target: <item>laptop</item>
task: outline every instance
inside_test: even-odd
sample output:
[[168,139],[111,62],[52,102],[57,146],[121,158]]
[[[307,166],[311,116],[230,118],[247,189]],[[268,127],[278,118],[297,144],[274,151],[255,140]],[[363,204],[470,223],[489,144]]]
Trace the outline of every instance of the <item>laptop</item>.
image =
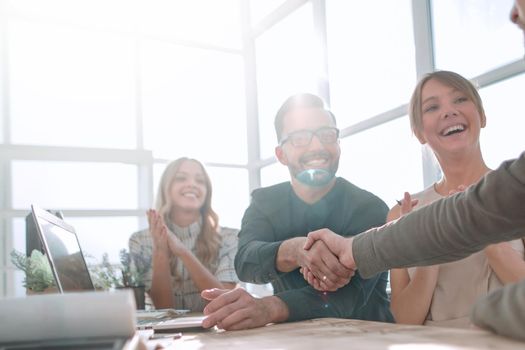
[[[92,280],[74,228],[63,220],[52,214],[32,204],[32,215],[36,225],[38,233],[47,256],[60,293],[84,291],[96,291]],[[136,313],[137,329],[152,329],[156,332],[162,332],[186,329],[203,329],[201,325],[204,316],[192,317],[181,317],[190,310],[181,310],[169,309],[165,310],[141,311]]]

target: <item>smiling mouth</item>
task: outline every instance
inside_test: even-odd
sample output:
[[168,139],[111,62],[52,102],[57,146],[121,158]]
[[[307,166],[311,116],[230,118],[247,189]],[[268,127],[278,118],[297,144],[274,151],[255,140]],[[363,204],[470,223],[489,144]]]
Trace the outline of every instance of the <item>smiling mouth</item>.
[[183,197],[190,198],[196,198],[198,197],[196,193],[190,192],[185,192],[187,193],[182,193]]
[[455,125],[448,127],[441,132],[441,136],[448,136],[459,133],[465,131],[466,127],[466,126],[462,124],[458,124],[456,125]]
[[324,166],[329,163],[327,158],[314,158],[316,159],[311,159],[307,161],[303,162],[304,166],[308,168],[316,168]]

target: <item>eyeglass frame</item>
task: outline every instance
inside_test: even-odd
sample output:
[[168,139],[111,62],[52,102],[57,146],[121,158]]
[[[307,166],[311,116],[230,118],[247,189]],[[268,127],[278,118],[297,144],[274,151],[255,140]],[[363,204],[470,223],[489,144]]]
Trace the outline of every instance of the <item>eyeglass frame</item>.
[[[340,131],[337,127],[333,127],[325,126],[315,130],[305,129],[295,131],[288,134],[280,141],[279,146],[283,146],[286,142],[291,141],[292,146],[297,147],[305,147],[311,144],[314,134],[318,138],[321,143],[326,144],[332,144],[336,143],[339,139]],[[308,143],[301,145],[295,145],[290,137],[294,135],[294,134],[305,133],[305,132],[310,134],[310,137]],[[336,139],[332,142],[325,142],[320,138],[318,133],[322,130],[326,130],[328,129],[336,131]]]

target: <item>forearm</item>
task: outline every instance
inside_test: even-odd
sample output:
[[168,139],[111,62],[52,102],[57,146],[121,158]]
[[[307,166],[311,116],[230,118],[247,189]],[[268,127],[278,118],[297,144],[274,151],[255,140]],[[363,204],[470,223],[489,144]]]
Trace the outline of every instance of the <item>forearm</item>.
[[391,284],[392,288],[391,299],[391,310],[397,323],[408,324],[423,324],[427,317],[431,304],[434,291],[437,283],[438,271],[436,265],[431,267],[417,268],[408,283],[401,286],[393,275],[397,272],[409,274],[404,270],[391,272]]
[[525,212],[522,204],[525,200],[525,152],[517,161],[504,163],[499,169],[488,174],[477,184],[468,188],[465,192],[437,201],[380,228],[374,229],[356,236],[353,242],[353,256],[362,275],[366,277],[390,268],[424,265],[431,265],[460,259],[482,249],[488,244],[522,237],[525,224]]
[[271,282],[278,277],[279,271],[276,270],[275,262],[278,250],[281,242],[268,242],[254,241],[244,242],[240,241],[237,253],[234,262],[237,275],[241,281],[258,284],[263,284]]
[[215,288],[224,289],[228,287],[222,283],[206,268],[190,250],[185,249],[180,255],[179,257],[188,272],[190,277],[195,285],[199,291],[206,289],[210,289]]
[[504,284],[515,283],[525,278],[525,262],[522,254],[512,248],[509,242],[502,242],[504,243],[494,244],[485,248],[485,253],[488,259],[489,265],[496,274],[499,280]]
[[170,270],[170,259],[169,255],[157,253],[154,252],[152,262],[152,279],[151,288],[149,292],[151,298],[156,308],[171,308],[176,306],[173,303],[172,278]]
[[298,255],[299,249],[303,250],[304,242],[305,244],[306,238],[304,237],[297,237],[287,240],[283,241],[278,250],[276,260],[276,269],[281,272],[289,272],[294,270],[300,267],[299,262]]

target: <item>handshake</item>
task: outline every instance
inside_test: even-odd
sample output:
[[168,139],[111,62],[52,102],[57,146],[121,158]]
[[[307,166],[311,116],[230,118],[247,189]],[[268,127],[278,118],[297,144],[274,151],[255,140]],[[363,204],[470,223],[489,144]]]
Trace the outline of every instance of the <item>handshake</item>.
[[298,255],[298,260],[300,267],[300,271],[307,282],[315,289],[321,291],[329,291],[333,292],[349,283],[355,273],[356,267],[352,251],[352,237],[344,237],[336,234],[327,228],[314,231],[309,233],[302,248]]

